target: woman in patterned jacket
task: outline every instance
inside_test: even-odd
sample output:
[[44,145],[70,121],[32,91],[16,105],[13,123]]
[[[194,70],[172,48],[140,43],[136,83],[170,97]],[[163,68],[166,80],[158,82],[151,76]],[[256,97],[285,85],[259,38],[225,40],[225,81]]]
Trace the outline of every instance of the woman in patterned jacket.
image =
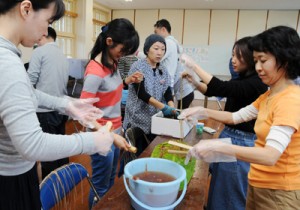
[[[151,134],[151,116],[152,116],[161,110],[165,117],[174,117],[174,112],[176,114],[170,86],[171,80],[170,76],[164,66],[160,65],[160,62],[166,51],[166,44],[164,38],[156,34],[152,34],[146,38],[144,46],[144,53],[146,57],[135,62],[130,69],[129,74],[139,71],[144,75],[144,80],[139,84],[133,84],[129,85],[129,92],[126,107],[123,127],[125,130],[131,127],[138,127],[145,133],[148,140],[152,141],[155,137],[155,135]],[[138,155],[148,146],[143,142],[135,142],[138,149]]]

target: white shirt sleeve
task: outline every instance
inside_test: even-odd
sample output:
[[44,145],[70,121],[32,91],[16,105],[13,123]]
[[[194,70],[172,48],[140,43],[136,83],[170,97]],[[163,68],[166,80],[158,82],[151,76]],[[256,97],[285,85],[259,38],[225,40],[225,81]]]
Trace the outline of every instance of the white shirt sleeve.
[[238,124],[242,122],[247,122],[251,120],[256,119],[258,112],[258,111],[252,104],[243,108],[236,112],[232,113],[233,120],[234,124]]
[[284,149],[285,150],[289,143],[290,143],[292,134],[295,132],[295,129],[289,126],[272,126],[268,135],[266,138],[266,145],[270,146],[276,149],[280,152],[283,153]]

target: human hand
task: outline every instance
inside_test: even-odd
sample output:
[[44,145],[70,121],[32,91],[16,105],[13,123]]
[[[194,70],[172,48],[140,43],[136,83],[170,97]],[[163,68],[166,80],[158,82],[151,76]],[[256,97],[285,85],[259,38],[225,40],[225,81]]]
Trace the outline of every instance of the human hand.
[[113,134],[114,138],[114,142],[113,142],[115,146],[126,151],[128,151],[131,146],[126,140],[126,139],[121,136],[117,134]]
[[185,70],[185,72],[184,70],[181,74],[181,77],[187,80],[188,82],[193,83],[193,77],[188,73],[189,72]]
[[89,127],[90,123],[102,117],[103,116],[103,112],[98,108],[92,105],[100,100],[98,99],[100,98],[96,98],[78,99],[70,98],[66,108],[66,114],[75,120],[78,120],[83,126],[88,127]]
[[231,148],[230,147],[231,142],[231,138],[221,138],[223,139],[218,139],[202,140],[198,143],[192,148],[189,151],[186,157],[185,164],[189,164],[188,163],[191,157],[193,157],[197,159],[203,160],[208,163],[217,162],[235,162],[236,160],[235,154]]
[[199,86],[200,85],[200,81],[198,76],[196,76],[196,75],[193,71],[193,74],[191,74],[187,71],[186,70],[181,73],[181,77],[185,79],[192,84],[195,88]]
[[179,120],[183,119],[189,121],[194,125],[195,125],[199,122],[197,121],[200,120],[207,119],[208,118],[208,114],[205,108],[198,106],[199,107],[194,107],[185,109],[182,111],[178,117]]
[[164,117],[175,117],[177,120],[177,118],[179,114],[179,112],[173,107],[171,107],[167,105],[165,105],[161,110],[163,113]]
[[94,132],[93,131],[94,137],[95,150],[94,152],[99,154],[105,156],[111,151],[111,145],[112,145],[114,141],[114,137],[113,133],[110,132],[106,129],[99,129],[98,131]]
[[191,74],[193,71],[194,73],[194,68],[195,68],[197,64],[196,63],[191,57],[185,54],[182,54],[180,57],[180,62],[187,67],[187,71]]
[[137,71],[138,72],[135,72],[127,77],[126,79],[127,79],[126,83],[128,84],[135,83],[141,83],[139,82],[143,81],[143,75],[142,73]]

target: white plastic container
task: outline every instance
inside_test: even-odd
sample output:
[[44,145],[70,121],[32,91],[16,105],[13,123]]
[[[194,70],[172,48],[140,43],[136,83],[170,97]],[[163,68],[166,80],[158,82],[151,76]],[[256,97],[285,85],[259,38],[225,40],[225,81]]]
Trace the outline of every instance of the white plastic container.
[[[193,125],[183,120],[182,122],[182,126],[181,128],[180,121],[181,120],[166,118],[163,117],[163,113],[161,111],[156,114],[152,116],[151,129],[151,133],[159,135],[163,135],[170,136],[177,138],[184,138],[190,131],[193,127]],[[182,132],[181,130],[182,128]]]
[[[172,161],[164,159],[156,158],[141,158],[130,162],[125,166],[124,171],[124,181],[125,187],[127,191],[131,198],[131,203],[133,207],[137,210],[143,210],[147,209],[154,210],[170,210],[175,208],[182,200],[186,192],[187,183],[186,176],[186,172],[184,168],[178,164]],[[166,173],[176,178],[174,181],[162,183],[157,183],[149,182],[141,180],[133,180],[133,176],[139,173],[145,172],[145,170]],[[177,200],[180,184],[184,180],[184,188],[179,198]],[[128,185],[127,183],[126,179],[128,179]]]

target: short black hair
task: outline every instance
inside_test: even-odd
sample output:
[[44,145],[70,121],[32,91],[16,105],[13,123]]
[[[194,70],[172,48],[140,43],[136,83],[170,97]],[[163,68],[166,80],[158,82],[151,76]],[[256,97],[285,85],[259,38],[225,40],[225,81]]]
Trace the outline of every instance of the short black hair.
[[154,25],[154,27],[160,28],[165,27],[169,34],[170,32],[171,34],[171,26],[168,20],[164,19],[160,19],[162,20],[158,20]]
[[48,27],[48,33],[47,38],[51,37],[51,39],[52,37],[55,42],[56,40],[57,35],[55,29],[51,27]]
[[298,34],[296,30],[290,27],[286,26],[276,26],[265,31],[253,37],[249,42],[249,49],[258,52],[270,53],[276,58],[276,64],[279,70],[282,66],[286,71],[287,77],[290,79],[294,79],[299,76],[300,68],[300,39]]

